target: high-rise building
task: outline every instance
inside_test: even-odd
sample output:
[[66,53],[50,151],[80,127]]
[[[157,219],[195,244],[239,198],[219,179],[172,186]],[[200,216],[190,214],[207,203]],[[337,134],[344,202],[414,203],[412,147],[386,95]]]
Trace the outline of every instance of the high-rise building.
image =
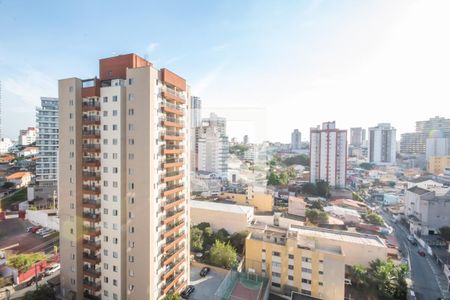
[[417,121],[416,124],[416,132],[420,132],[424,133],[428,136],[429,133],[435,130],[439,130],[443,132],[446,135],[450,134],[450,119],[442,117],[437,116],[435,117],[425,121]]
[[389,123],[381,123],[374,127],[369,128],[369,145],[368,149],[369,161],[375,164],[386,165],[395,164],[396,160],[396,129],[392,127]]
[[202,125],[198,130],[198,139],[197,143],[198,145],[197,168],[198,171],[202,171],[214,173],[223,178],[227,178],[228,172],[229,143],[226,134],[226,120],[212,113],[209,118],[203,119]]
[[47,186],[56,188],[57,182],[58,158],[58,143],[59,139],[58,132],[59,125],[58,114],[58,98],[41,97],[41,107],[36,108],[36,120],[38,132],[36,140],[36,145],[39,149],[38,158],[36,162],[36,180],[39,185]]
[[198,97],[192,96],[190,100],[191,102],[191,125],[190,123],[191,131],[191,136],[190,134],[191,141],[190,164],[191,170],[189,171],[193,172],[197,171],[198,159],[198,143],[202,121],[201,118],[201,106],[202,100]]
[[337,129],[334,121],[332,122],[326,122],[322,124],[322,128],[311,128],[310,133],[310,181],[314,183],[320,180],[327,181],[331,186],[344,187],[346,179],[347,153],[347,131]]
[[244,135],[243,140],[243,144],[248,144],[249,143],[249,139],[248,135]]
[[184,288],[189,280],[189,215],[187,201],[189,194],[189,113],[186,103],[189,99],[189,88],[183,78],[166,69],[158,70],[148,61],[134,54],[127,54],[100,60],[100,78],[89,79],[67,78],[59,81],[59,183],[58,190],[59,197],[61,272],[61,285],[63,297],[78,299],[162,299],[170,292],[178,292]]
[[[350,128],[350,145],[355,147],[359,147],[362,146],[363,142],[364,139],[365,141],[365,131],[364,129],[360,127],[355,127],[357,128]],[[364,132],[364,136],[363,138],[363,134]]]
[[427,167],[427,171],[435,175],[441,175],[445,173],[446,169],[450,168],[450,156],[431,156],[428,161]]
[[426,158],[428,162],[431,157],[438,156],[446,156],[450,155],[450,138],[445,136],[444,132],[436,130],[435,131],[431,133],[429,137],[426,140]]
[[293,150],[297,150],[301,149],[301,133],[298,129],[294,129],[294,130],[291,134],[291,149]]
[[28,127],[27,129],[21,130],[20,131],[18,139],[18,145],[23,146],[27,146],[31,144],[36,142],[37,132],[36,128],[32,127]]
[[411,133],[405,133],[401,134],[400,147],[400,151],[401,153],[410,154],[424,154],[426,150],[426,146],[424,141],[426,140],[426,134],[421,132],[415,132]]
[[442,135],[444,137],[450,137],[450,119],[445,118],[436,116],[425,121],[416,121],[416,132],[412,133],[405,133],[401,135],[400,148],[400,153],[411,154],[426,154],[427,143],[427,139],[434,136],[438,135]]

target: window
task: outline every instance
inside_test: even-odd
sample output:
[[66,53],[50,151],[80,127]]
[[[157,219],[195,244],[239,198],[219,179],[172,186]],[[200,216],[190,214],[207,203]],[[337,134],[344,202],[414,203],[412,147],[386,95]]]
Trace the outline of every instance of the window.
[[323,271],[319,271],[319,275],[323,275],[325,273]]
[[134,116],[134,109],[129,109],[128,111],[128,115],[132,116],[133,114]]
[[117,102],[118,99],[117,96],[113,96],[112,100],[113,102]]
[[289,259],[294,259],[294,255],[290,254],[288,256]]
[[301,289],[301,293],[307,295],[311,295],[311,291],[307,290]]
[[[114,293],[113,294],[113,298],[114,300],[118,300],[118,295]],[[117,281],[116,284],[117,286]]]
[[117,153],[113,153],[113,159],[118,159],[118,154]]
[[106,208],[104,208],[103,212],[106,216],[108,213],[108,209]]
[[115,131],[117,130],[118,126],[114,124],[112,127],[112,130]]
[[103,153],[103,159],[107,159],[108,157],[108,153]]
[[113,195],[113,200],[111,201],[116,202],[117,202],[118,198],[116,195]]
[[128,129],[129,131],[133,131],[134,129],[134,125],[132,124],[128,124]]
[[117,216],[118,214],[118,210],[114,209],[113,210],[113,216]]
[[103,167],[103,173],[108,173],[108,167]]
[[128,244],[130,248],[134,248],[135,244],[133,241],[129,241]]
[[103,252],[104,255],[107,256],[108,256],[108,249],[104,249]]
[[323,286],[323,282],[319,282],[319,286]]
[[103,195],[103,199],[104,201],[108,201],[108,195],[104,194],[106,195]]
[[311,284],[311,280],[303,278],[302,279],[302,283]]
[[134,145],[134,139],[132,138],[130,138],[128,142],[129,142],[129,145]]
[[294,266],[292,265],[288,265],[288,269],[293,270],[294,268]]
[[118,224],[114,223],[113,226],[113,230],[117,230],[118,228]]
[[118,141],[115,137],[112,141],[113,145],[117,145],[118,143]]
[[132,204],[134,204],[134,200],[135,202],[134,197],[130,197],[129,199],[129,203]]
[[277,272],[272,272],[272,277],[276,277],[277,278],[281,277],[281,274]]
[[103,181],[103,186],[106,187],[108,186],[108,181],[104,180],[106,181]]
[[129,263],[130,262],[134,262],[134,256],[131,256],[131,254],[128,258]]
[[71,278],[71,284],[74,285],[75,285],[76,282],[75,279]]
[[117,286],[117,280],[115,279],[113,279],[113,285],[116,286]]
[[103,117],[107,117],[108,116],[108,112],[107,111],[103,111]]
[[118,270],[117,266],[113,265],[113,272],[118,272]]
[[113,252],[113,258],[118,258],[118,253],[117,252]]
[[306,257],[302,257],[302,262],[311,262],[311,258]]
[[133,84],[134,80],[133,78],[129,78],[128,80],[128,84],[131,85]]
[[113,110],[112,113],[113,116],[117,116],[118,114],[117,110]]
[[103,101],[104,103],[108,102],[108,97],[103,97]]
[[118,239],[117,238],[113,238],[113,244],[118,244]]
[[104,296],[108,297],[109,296],[109,292],[106,290],[104,290]]
[[280,256],[280,252],[274,251],[272,252],[272,256],[276,256],[279,257]]
[[106,263],[105,262],[103,266],[105,270],[108,270],[108,264]]
[[103,125],[103,130],[106,131],[108,130],[108,125]]
[[113,167],[113,170],[112,170],[114,174],[117,174],[118,172],[118,168],[117,167]]
[[[130,284],[129,286],[129,290],[131,293],[134,289],[134,285]],[[134,276],[129,275],[132,277]]]
[[107,139],[103,139],[103,144],[106,145],[108,144],[108,140]]
[[302,268],[302,272],[304,273],[308,273],[311,274],[312,272],[312,270],[307,268]]
[[294,279],[295,278],[291,275],[288,275],[288,280],[289,280],[293,281]]
[[108,283],[109,280],[108,277],[104,276],[104,282],[107,283]]
[[128,99],[129,101],[134,100],[134,94],[130,93],[128,96]]
[[114,181],[113,182],[113,187],[117,188],[118,186],[118,182]]
[[135,227],[131,226],[129,228],[129,233],[134,233],[134,228]]
[[129,153],[128,158],[129,159],[131,160],[134,159],[134,154],[133,153]]
[[272,286],[275,287],[280,288],[281,286],[281,284],[279,283],[272,282]]

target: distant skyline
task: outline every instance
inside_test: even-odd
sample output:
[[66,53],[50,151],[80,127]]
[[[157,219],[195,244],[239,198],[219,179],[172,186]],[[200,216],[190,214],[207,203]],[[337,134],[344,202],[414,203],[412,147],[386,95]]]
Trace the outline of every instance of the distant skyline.
[[2,83],[2,132],[5,137],[17,138],[20,129],[35,125],[35,106],[39,105],[41,96],[57,97],[57,80],[70,77],[90,78],[98,75],[97,59],[132,52],[146,58],[158,67],[166,67],[185,76],[192,88],[192,94],[202,98],[203,117],[211,111],[227,118],[228,136],[240,139],[247,133],[251,142],[266,140],[289,143],[292,130],[298,127],[304,140],[309,139],[309,129],[327,121],[336,121],[338,128],[362,127],[366,128],[389,122],[397,129],[397,141],[402,133],[415,131],[415,122],[437,116],[449,117],[450,90],[448,86],[450,79],[450,1],[323,1],[319,0],[301,1],[131,1],[126,4],[130,9],[124,12],[124,1],[109,1],[107,5],[99,1],[50,1],[2,0],[0,4],[0,25],[3,30],[0,46],[0,79]]

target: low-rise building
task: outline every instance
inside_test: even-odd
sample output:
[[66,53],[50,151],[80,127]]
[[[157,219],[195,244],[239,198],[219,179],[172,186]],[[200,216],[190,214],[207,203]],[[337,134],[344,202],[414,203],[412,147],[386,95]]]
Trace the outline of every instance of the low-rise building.
[[306,204],[303,197],[297,197],[289,196],[288,201],[288,213],[292,215],[298,216],[305,217],[306,208]]
[[344,299],[345,259],[345,255],[341,247],[324,242],[307,238],[294,229],[286,229],[264,225],[253,225],[250,229],[250,234],[246,241],[245,261],[246,271],[270,278],[271,288],[274,292],[290,295],[293,291],[322,299],[337,300]]
[[429,158],[427,170],[431,173],[435,175],[439,175],[443,174],[446,168],[450,167],[450,156],[433,156]]
[[231,204],[220,203],[208,201],[190,200],[190,218],[192,226],[204,222],[209,223],[214,232],[223,228],[227,230],[230,234],[246,230],[247,226],[249,226],[253,220],[254,214],[254,208],[250,206],[246,206]]
[[7,182],[11,182],[16,186],[14,187],[19,188],[27,186],[31,181],[32,173],[28,172],[16,172],[6,177]]
[[234,193],[226,192],[221,195],[222,197],[233,201],[237,204],[242,205],[250,205],[254,207],[256,211],[261,212],[269,212],[273,211],[273,203],[274,205],[273,195],[272,191],[263,189],[258,189],[249,185],[244,193]]
[[436,234],[442,226],[450,226],[450,189],[447,187],[439,187],[426,189],[418,186],[414,186],[406,191],[405,196],[405,214],[408,218],[410,225],[410,231],[415,234],[422,235]]
[[359,212],[363,212],[367,210],[367,206],[365,203],[358,201],[357,201],[350,199],[337,199],[330,202],[331,205],[340,207],[345,208],[353,209]]
[[36,155],[38,152],[38,147],[28,146],[30,147],[26,147],[18,152],[17,155],[17,156],[22,157],[27,157]]
[[359,213],[356,210],[337,206],[326,206],[328,207],[324,207],[324,211],[341,220],[346,224],[357,223],[361,222],[361,217]]

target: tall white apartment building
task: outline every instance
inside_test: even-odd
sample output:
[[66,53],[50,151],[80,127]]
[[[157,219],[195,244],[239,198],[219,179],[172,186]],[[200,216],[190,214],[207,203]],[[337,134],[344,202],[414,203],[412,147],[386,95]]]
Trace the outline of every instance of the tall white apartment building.
[[388,165],[395,164],[396,160],[396,129],[388,123],[381,123],[374,127],[369,128],[369,146],[368,150],[369,160],[372,163],[382,165]]
[[148,61],[134,54],[127,54],[100,60],[100,78],[84,80],[76,78],[59,80],[59,122],[60,134],[59,157],[59,175],[61,279],[62,295],[68,299],[150,299],[158,300],[173,292],[179,292],[186,287],[189,280],[189,213],[188,209],[189,185],[189,88],[183,78],[166,69],[157,69]]
[[301,133],[298,129],[294,129],[294,130],[291,134],[291,149],[294,150],[300,150],[301,148]]
[[210,118],[203,119],[202,127],[199,129],[198,146],[198,156],[197,167],[198,171],[212,172],[223,178],[227,178],[228,170],[229,144],[226,134],[226,120],[212,113]]
[[190,160],[191,172],[195,172],[198,168],[198,143],[199,137],[201,130],[202,121],[201,116],[201,104],[202,102],[200,98],[195,96],[190,97],[191,105],[190,107],[191,111],[191,125],[190,123],[191,133],[190,137],[191,139],[191,145]]
[[36,108],[36,120],[38,132],[36,141],[36,145],[39,149],[38,158],[36,162],[36,180],[40,185],[57,187],[57,172],[58,166],[57,161],[59,133],[58,130],[59,126],[58,113],[58,98],[41,97],[41,106]]
[[20,129],[18,140],[18,145],[22,146],[26,146],[31,144],[35,142],[36,140],[37,135],[37,131],[36,128],[32,127],[28,127],[27,129],[21,130]]
[[310,133],[310,181],[314,183],[320,180],[327,181],[332,186],[341,187],[345,187],[346,176],[347,154],[347,131],[337,129],[334,121],[332,122],[326,122],[322,124],[322,128],[311,128]]

